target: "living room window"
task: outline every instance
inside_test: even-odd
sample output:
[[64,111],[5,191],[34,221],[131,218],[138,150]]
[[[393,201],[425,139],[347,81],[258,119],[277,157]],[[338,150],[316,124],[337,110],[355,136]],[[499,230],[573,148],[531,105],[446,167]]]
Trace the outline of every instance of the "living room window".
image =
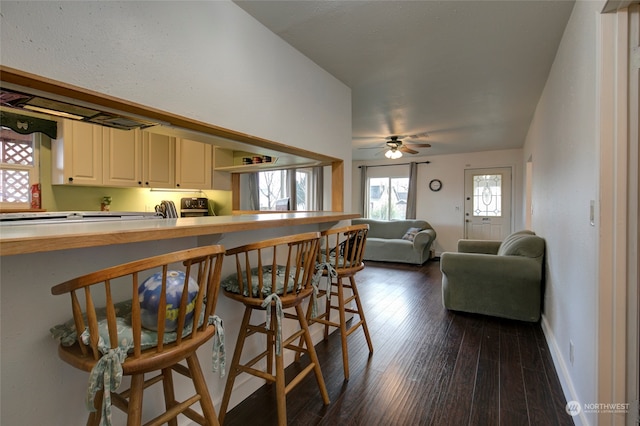
[[405,177],[372,177],[368,179],[368,205],[367,218],[382,220],[405,219],[406,215],[407,199],[409,183],[409,178]]

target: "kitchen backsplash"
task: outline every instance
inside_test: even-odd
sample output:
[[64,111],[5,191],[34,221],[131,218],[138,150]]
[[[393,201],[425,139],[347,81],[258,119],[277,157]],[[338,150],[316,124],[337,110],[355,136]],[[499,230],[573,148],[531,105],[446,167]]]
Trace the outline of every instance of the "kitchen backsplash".
[[180,206],[180,199],[184,197],[206,197],[213,202],[215,215],[231,215],[231,192],[211,190],[196,192],[153,191],[142,188],[116,188],[73,186],[49,186],[49,191],[43,191],[42,200],[42,207],[48,211],[67,211],[71,210],[92,211],[100,210],[103,197],[111,197],[110,211],[154,211],[154,207],[164,200],[173,201],[176,206]]

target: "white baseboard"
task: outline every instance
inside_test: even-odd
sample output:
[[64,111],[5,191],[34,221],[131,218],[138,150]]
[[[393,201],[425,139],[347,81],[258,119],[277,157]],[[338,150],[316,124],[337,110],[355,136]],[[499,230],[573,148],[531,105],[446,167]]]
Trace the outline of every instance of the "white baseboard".
[[[567,401],[579,401],[579,400],[565,361],[560,350],[554,334],[546,318],[546,316],[542,315],[541,320],[541,326],[547,342],[553,362],[559,378],[564,395]],[[582,410],[578,415],[573,417],[574,424],[585,426],[591,426]]]

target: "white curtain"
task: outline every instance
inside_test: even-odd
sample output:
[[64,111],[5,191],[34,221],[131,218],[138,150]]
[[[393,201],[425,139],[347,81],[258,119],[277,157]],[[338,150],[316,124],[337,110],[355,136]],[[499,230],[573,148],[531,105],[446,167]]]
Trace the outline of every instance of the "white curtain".
[[409,183],[407,201],[406,215],[406,219],[416,219],[417,190],[417,162],[411,162],[410,164]]
[[290,169],[285,172],[286,178],[286,192],[288,195],[290,202],[290,210],[297,210],[297,196],[296,173],[296,169]]
[[259,173],[250,173],[248,176],[249,198],[249,210],[260,210],[259,191]]
[[324,168],[321,166],[317,166],[312,169],[312,174],[314,189],[313,193],[315,205],[310,208],[318,211],[322,211],[324,207],[323,205],[324,193]]
[[361,191],[362,209],[362,213],[363,217],[368,217],[368,196],[367,191],[368,185],[367,178],[368,180],[367,173],[367,166],[365,165],[360,166],[361,170]]

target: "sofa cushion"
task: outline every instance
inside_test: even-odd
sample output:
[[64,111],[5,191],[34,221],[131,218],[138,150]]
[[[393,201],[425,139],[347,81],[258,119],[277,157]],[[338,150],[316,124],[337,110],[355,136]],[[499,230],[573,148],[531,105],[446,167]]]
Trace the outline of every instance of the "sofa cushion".
[[416,234],[422,230],[421,228],[415,227],[410,227],[403,236],[402,239],[410,241],[414,241]]
[[520,232],[509,235],[501,244],[499,249],[497,255],[502,256],[522,256],[532,258],[541,258],[544,254],[544,240],[541,238],[531,233],[526,233]]
[[426,221],[414,219],[404,220],[392,220],[388,221],[384,220],[366,219],[355,219],[351,222],[354,224],[360,224],[365,223],[369,225],[369,231],[367,237],[394,239],[401,239],[409,227],[417,227],[421,229],[427,229],[432,227]]
[[[352,224],[369,224],[369,231],[367,235],[367,242],[365,247],[364,260],[390,262],[398,262],[416,264],[422,264],[429,259],[431,246],[436,237],[435,231],[427,221],[416,219],[392,220],[391,221],[361,218],[352,220]],[[402,238],[410,228],[416,228],[420,230],[412,240]]]

